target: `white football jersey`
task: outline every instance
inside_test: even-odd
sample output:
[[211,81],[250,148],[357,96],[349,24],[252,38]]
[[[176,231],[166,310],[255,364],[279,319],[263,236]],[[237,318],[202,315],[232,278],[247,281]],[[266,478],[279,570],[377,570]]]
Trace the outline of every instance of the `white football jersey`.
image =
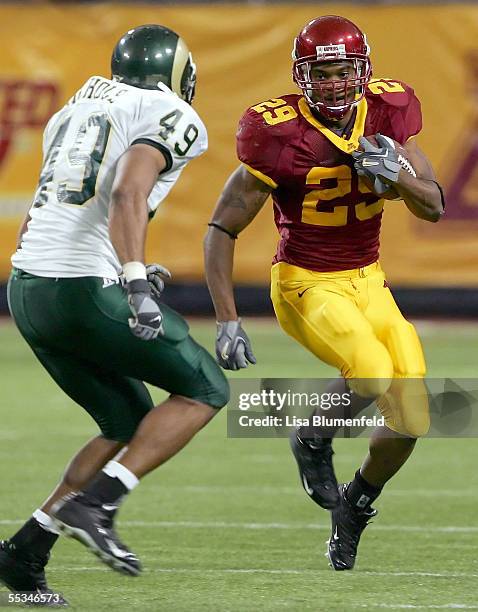
[[116,279],[121,266],[109,237],[108,222],[111,190],[118,158],[133,144],[144,142],[161,149],[167,161],[167,166],[160,175],[148,199],[149,211],[153,213],[178,179],[182,170],[189,161],[207,150],[207,133],[203,123],[193,108],[165,86],[157,90],[142,89],[95,76],[87,81],[60,111],[53,115],[45,128],[43,140],[43,165],[38,186],[30,212],[31,218],[20,247],[11,259],[14,266],[32,274],[49,277],[68,277],[95,276]]

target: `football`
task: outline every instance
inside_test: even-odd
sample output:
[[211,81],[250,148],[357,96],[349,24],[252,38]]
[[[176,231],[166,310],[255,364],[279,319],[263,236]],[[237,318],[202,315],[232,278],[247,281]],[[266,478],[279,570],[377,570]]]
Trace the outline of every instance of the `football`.
[[[398,160],[401,166],[408,172],[414,176],[416,175],[412,165],[408,159],[406,150],[403,146],[394,140],[395,148],[398,154]],[[383,199],[388,200],[393,200],[400,199],[400,196],[393,186],[391,186],[384,194],[380,194]],[[366,176],[361,176],[359,180],[362,185],[371,192],[374,192],[373,188],[373,184]],[[365,138],[375,146],[379,146],[374,135],[370,135]]]

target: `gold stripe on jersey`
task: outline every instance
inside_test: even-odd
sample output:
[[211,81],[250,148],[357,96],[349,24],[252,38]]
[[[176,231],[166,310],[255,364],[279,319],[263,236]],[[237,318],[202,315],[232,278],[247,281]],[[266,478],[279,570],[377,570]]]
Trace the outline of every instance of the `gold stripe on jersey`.
[[278,188],[278,184],[272,179],[266,175],[259,171],[246,164],[242,164],[247,170],[247,171],[266,184],[274,189]]
[[317,119],[313,115],[305,99],[302,97],[299,101],[298,106],[301,113],[307,121],[317,129],[338,148],[345,153],[350,153],[359,147],[359,138],[363,136],[368,106],[365,97],[357,104],[357,111],[353,129],[350,139],[345,139],[336,134],[325,126]]

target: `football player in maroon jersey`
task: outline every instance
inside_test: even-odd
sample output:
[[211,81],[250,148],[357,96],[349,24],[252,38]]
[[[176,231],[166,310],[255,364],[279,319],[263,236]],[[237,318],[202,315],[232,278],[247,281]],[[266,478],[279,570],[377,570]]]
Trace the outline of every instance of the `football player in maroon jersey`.
[[356,25],[341,16],[324,16],[307,23],[294,42],[293,78],[302,93],[286,94],[249,107],[241,118],[237,135],[237,151],[241,164],[228,180],[214,212],[205,244],[207,282],[214,302],[218,324],[216,352],[219,363],[226,369],[240,369],[255,361],[250,342],[241,325],[233,298],[232,273],[235,238],[253,219],[271,194],[275,221],[280,237],[272,268],[271,295],[277,319],[284,330],[323,361],[338,368],[343,378],[334,383],[336,391],[351,391],[353,416],[375,399],[387,424],[373,433],[367,457],[351,482],[338,487],[333,468],[331,439],[337,430],[294,431],[291,443],[305,490],[320,506],[332,510],[332,534],[328,547],[329,561],[335,570],[353,569],[360,535],[375,511],[371,505],[384,486],[410,456],[417,438],[426,433],[429,426],[428,404],[424,387],[425,361],[416,331],[400,312],[388,288],[379,260],[379,237],[384,199],[400,199],[417,218],[435,223],[444,211],[444,200],[431,165],[413,138],[422,128],[420,104],[412,89],[402,81],[373,78],[366,37]]

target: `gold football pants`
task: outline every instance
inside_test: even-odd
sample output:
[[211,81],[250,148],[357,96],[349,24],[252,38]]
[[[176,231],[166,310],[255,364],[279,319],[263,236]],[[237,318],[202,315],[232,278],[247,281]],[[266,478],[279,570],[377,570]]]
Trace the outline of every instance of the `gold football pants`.
[[377,403],[388,427],[396,432],[415,437],[423,436],[429,429],[428,399],[423,379],[426,368],[420,341],[413,325],[403,317],[386,283],[384,274],[378,262],[361,268],[337,272],[316,272],[281,262],[274,265],[271,272],[271,297],[277,318],[284,331],[295,339],[321,360],[339,369],[343,377],[350,380],[349,385],[359,396],[378,398]]

